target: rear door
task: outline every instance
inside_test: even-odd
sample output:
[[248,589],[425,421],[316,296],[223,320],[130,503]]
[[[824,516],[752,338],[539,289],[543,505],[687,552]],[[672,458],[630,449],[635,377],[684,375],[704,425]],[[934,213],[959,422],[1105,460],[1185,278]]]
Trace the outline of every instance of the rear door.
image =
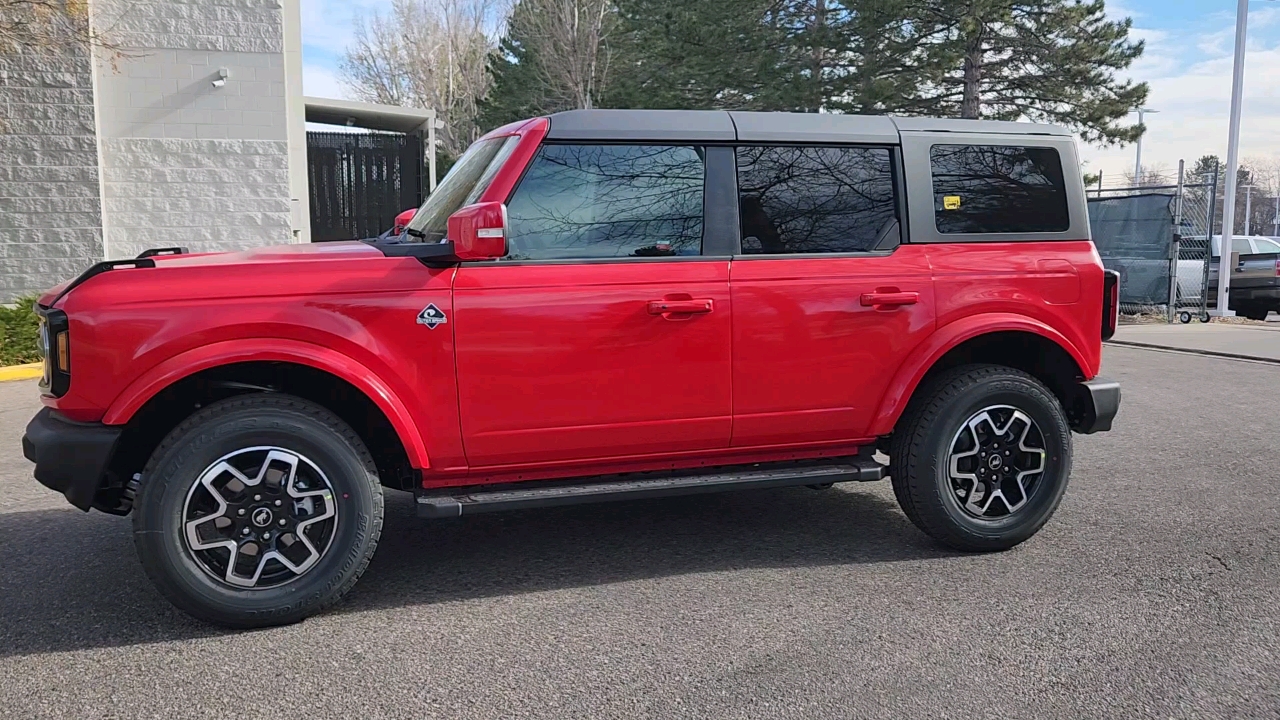
[[454,282],[454,305],[460,416],[466,455],[471,468],[619,458],[728,447],[730,432],[730,301],[727,253],[715,258],[717,224],[703,218],[708,173],[705,148],[691,145],[578,144],[544,144],[507,202],[509,256],[497,262],[462,264]]
[[734,324],[733,333],[734,447],[846,440],[863,436],[892,374],[906,357],[934,328],[934,304],[930,268],[923,248],[902,244],[903,201],[897,148],[887,146],[795,146],[763,145],[737,147],[742,254],[734,258],[731,277]]

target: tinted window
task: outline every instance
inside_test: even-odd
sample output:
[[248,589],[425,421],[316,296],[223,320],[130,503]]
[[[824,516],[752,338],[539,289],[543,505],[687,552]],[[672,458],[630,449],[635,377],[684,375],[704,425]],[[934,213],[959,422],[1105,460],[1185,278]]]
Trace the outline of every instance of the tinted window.
[[699,255],[702,241],[704,162],[699,148],[674,146],[547,145],[540,149],[508,204],[508,259],[602,258],[636,256]]
[[960,145],[934,145],[930,150],[936,225],[940,233],[1006,233],[1065,232],[1070,224],[1062,165],[1057,151],[1051,148]]
[[896,217],[890,151],[883,148],[788,147],[745,147],[737,149],[737,158],[743,254],[771,254],[851,252],[873,250],[882,236],[892,231]]

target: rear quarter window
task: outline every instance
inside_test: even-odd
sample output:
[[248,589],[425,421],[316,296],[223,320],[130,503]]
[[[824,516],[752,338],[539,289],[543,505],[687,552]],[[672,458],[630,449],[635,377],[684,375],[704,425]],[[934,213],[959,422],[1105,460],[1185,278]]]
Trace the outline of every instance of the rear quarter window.
[[936,144],[929,148],[936,229],[942,234],[1045,233],[1066,232],[1070,226],[1067,196],[1061,159],[1057,150],[1049,147],[988,145]]

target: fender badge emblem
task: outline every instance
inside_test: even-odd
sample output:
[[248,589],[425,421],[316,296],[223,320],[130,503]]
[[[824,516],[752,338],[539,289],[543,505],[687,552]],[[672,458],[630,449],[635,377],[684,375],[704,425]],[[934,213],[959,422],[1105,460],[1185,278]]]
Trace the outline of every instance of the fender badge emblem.
[[429,327],[427,329],[435,329],[436,326],[446,323],[447,319],[444,313],[432,302],[418,314],[416,323]]

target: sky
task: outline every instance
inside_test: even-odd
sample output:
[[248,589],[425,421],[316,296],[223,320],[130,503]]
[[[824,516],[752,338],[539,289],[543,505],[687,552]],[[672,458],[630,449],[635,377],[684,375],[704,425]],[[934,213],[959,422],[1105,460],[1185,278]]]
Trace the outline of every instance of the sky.
[[[1143,140],[1143,166],[1175,173],[1179,159],[1185,159],[1189,167],[1201,155],[1216,154],[1225,159],[1228,133],[1236,2],[1227,0],[1107,0],[1107,13],[1114,18],[1132,17],[1131,36],[1146,41],[1146,52],[1123,76],[1151,84],[1147,107],[1160,111],[1145,118],[1148,131]],[[1241,142],[1241,157],[1280,157],[1280,0],[1253,0],[1250,5]],[[357,19],[372,11],[387,11],[392,0],[302,0],[302,27],[305,95],[346,99],[349,95],[338,80],[338,64],[344,48],[351,42]],[[1133,173],[1135,147],[1108,148],[1080,146],[1086,171],[1103,173],[1105,185],[1119,184],[1124,173]]]

